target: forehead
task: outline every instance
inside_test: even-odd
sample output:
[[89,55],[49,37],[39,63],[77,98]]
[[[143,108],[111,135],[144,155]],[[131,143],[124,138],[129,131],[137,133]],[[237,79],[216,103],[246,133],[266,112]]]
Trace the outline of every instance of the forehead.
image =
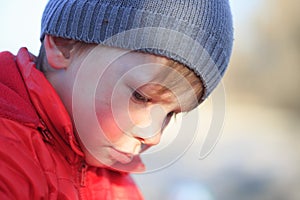
[[114,73],[119,73],[124,75],[133,76],[137,80],[143,81],[147,81],[149,82],[155,80],[153,79],[157,79],[164,70],[164,69],[168,68],[168,64],[169,60],[167,58],[159,56],[148,54],[137,52],[130,51],[125,53],[116,59],[115,60],[112,64],[112,69],[116,72]]

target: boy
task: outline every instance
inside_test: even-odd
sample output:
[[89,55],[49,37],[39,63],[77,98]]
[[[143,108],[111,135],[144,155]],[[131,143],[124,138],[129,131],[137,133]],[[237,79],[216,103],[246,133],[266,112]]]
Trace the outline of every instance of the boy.
[[41,45],[40,55],[36,58],[28,52],[26,48],[21,48],[16,57],[7,51],[0,54],[0,113],[1,147],[0,152],[1,160],[0,199],[143,199],[141,194],[127,172],[141,172],[146,170],[138,154],[159,142],[162,132],[174,114],[191,110],[203,101],[211,92],[220,80],[228,64],[232,46],[232,23],[228,0],[126,0],[50,0],[45,9],[42,20]]

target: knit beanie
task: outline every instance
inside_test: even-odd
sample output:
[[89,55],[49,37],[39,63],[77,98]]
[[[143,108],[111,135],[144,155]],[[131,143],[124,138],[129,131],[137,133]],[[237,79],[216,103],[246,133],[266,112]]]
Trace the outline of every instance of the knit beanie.
[[232,17],[228,0],[49,0],[43,14],[41,26],[41,42],[46,34],[59,37],[77,40],[82,42],[100,44],[132,50],[138,50],[152,54],[164,56],[183,64],[195,72],[201,80],[204,86],[204,91],[203,100],[210,94],[220,81],[228,65],[232,49],[233,37]]

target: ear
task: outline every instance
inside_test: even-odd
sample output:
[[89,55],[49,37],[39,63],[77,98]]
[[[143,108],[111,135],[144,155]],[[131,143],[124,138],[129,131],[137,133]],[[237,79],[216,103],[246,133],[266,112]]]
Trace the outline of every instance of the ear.
[[74,47],[75,41],[67,39],[46,35],[44,39],[44,45],[48,62],[50,66],[56,69],[63,69],[68,67],[71,61],[71,51],[72,51]]

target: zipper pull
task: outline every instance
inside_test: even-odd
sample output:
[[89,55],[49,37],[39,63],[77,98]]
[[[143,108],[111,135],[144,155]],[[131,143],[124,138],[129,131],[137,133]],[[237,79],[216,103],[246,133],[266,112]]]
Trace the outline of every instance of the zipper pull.
[[41,119],[40,122],[41,124],[38,128],[42,134],[43,135],[43,139],[44,141],[49,143],[52,144],[53,144],[52,140],[52,136],[51,136],[50,132],[43,121]]
[[88,167],[86,163],[84,161],[81,166],[81,186],[84,187],[86,186],[86,172]]

